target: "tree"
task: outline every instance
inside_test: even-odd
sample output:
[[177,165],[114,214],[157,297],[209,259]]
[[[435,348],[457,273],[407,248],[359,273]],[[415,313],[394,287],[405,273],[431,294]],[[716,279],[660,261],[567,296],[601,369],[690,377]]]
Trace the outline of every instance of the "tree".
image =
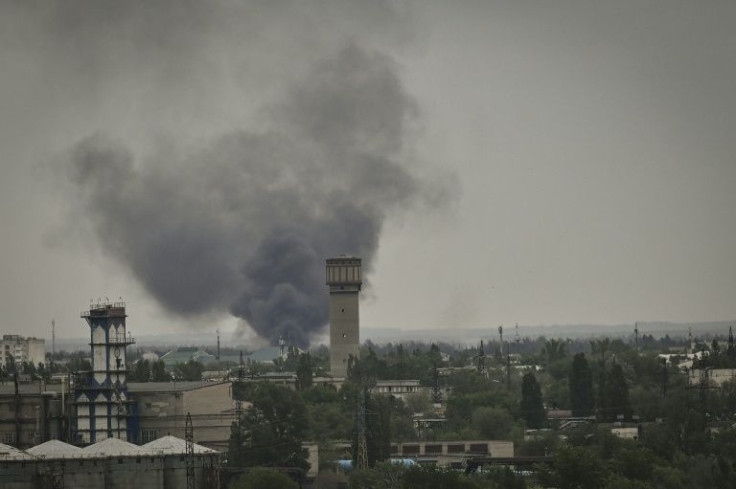
[[543,426],[546,418],[546,412],[543,405],[541,390],[539,385],[533,372],[529,372],[523,376],[522,383],[522,398],[520,408],[521,414],[529,428],[539,429]]
[[298,392],[266,382],[257,383],[249,397],[252,405],[244,414],[239,422],[234,423],[232,428],[229,449],[229,464],[235,466],[273,466],[296,467],[308,470],[307,453],[301,445],[308,432],[309,426],[304,400]]
[[272,469],[264,468],[255,468],[241,476],[229,485],[229,489],[298,489],[299,485],[293,480],[286,475]]
[[127,380],[131,382],[148,382],[150,379],[150,375],[151,371],[150,366],[150,362],[147,360],[139,359],[135,364],[134,370],[128,372]]
[[555,361],[560,360],[567,355],[566,344],[563,340],[550,339],[545,341],[542,353],[545,358],[547,365]]
[[377,463],[374,468],[353,471],[350,475],[349,488],[354,489],[370,488],[375,489],[399,489],[401,486],[401,480],[406,469],[401,465],[388,462]]
[[313,368],[309,352],[299,355],[296,366],[297,386],[298,390],[302,391],[311,387],[313,380]]
[[561,489],[595,489],[603,487],[607,477],[605,466],[598,456],[591,450],[581,447],[561,447],[555,453],[553,466],[543,466],[539,469],[538,477],[543,487],[555,487]]
[[426,488],[451,489],[477,489],[478,487],[475,480],[456,471],[432,466],[423,467],[419,466],[413,466],[405,471],[402,481],[401,489],[422,489]]
[[203,365],[195,360],[191,359],[185,363],[178,363],[175,367],[174,372],[178,380],[191,381],[197,381],[202,380],[202,373],[204,369]]
[[507,435],[512,425],[513,421],[508,411],[502,408],[490,407],[479,407],[472,413],[472,423],[480,436],[486,439],[504,439]]
[[615,364],[608,375],[606,386],[606,403],[604,406],[604,416],[606,420],[613,421],[620,415],[629,420],[631,416],[631,410],[628,386],[621,365]]
[[588,416],[592,414],[594,405],[593,380],[592,373],[584,353],[579,353],[574,356],[569,381],[570,386],[569,390],[571,407],[573,416]]
[[[165,368],[165,364],[162,360],[158,360],[151,364],[151,374],[153,382],[167,382],[171,381],[171,376],[166,372]],[[201,372],[200,374],[200,380],[201,378]]]

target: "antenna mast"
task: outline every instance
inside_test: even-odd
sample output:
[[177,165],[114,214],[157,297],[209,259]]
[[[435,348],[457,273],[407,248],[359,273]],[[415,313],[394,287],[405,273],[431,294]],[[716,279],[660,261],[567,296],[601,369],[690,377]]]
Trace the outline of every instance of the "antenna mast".
[[216,330],[217,336],[217,354],[216,358],[219,362],[220,358],[220,333],[219,329]]
[[52,329],[52,362],[55,352],[55,321],[52,317],[51,323]]
[[639,337],[638,322],[635,322],[635,326],[634,330],[635,336],[635,348],[638,353],[639,349]]

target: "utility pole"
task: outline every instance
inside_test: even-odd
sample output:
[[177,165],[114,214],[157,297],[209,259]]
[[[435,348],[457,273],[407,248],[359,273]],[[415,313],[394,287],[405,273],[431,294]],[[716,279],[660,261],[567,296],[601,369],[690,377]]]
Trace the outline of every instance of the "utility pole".
[[216,330],[217,338],[217,354],[216,358],[219,362],[220,358],[220,333],[219,329]]
[[358,399],[358,429],[357,452],[357,468],[361,470],[368,468],[368,457],[366,431],[366,389],[365,382],[361,380],[361,390]]
[[188,411],[186,418],[185,432],[186,454],[186,469],[187,489],[195,489],[196,487],[194,462],[193,437],[193,427],[191,415]]
[[498,328],[499,336],[499,350],[501,354],[501,358],[503,355],[503,327],[501,324]]
[[639,337],[638,322],[635,322],[635,326],[634,330],[635,336],[635,351],[638,352],[639,352]]
[[481,340],[477,358],[478,358],[478,363],[477,370],[479,374],[484,375],[486,374],[485,358],[484,345],[482,340]]
[[510,390],[511,388],[511,381],[510,379],[511,375],[510,354],[510,342],[507,341],[507,389]]
[[433,374],[432,401],[433,403],[438,404],[442,403],[443,398],[442,393],[440,389],[438,369],[437,368],[437,364],[435,361],[434,365]]

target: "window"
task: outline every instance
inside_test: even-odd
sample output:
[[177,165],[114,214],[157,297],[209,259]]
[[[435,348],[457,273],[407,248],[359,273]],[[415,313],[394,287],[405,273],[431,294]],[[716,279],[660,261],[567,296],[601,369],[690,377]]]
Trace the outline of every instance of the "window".
[[419,445],[404,445],[403,448],[403,453],[404,455],[415,454],[419,454]]
[[463,453],[465,450],[465,445],[463,444],[448,444],[447,449],[448,453]]
[[487,454],[488,452],[488,445],[484,443],[482,444],[470,444],[470,452],[473,453]]
[[141,433],[141,442],[144,444],[155,440],[158,438],[157,431],[157,430],[153,429],[155,430],[142,430]]
[[425,445],[425,453],[428,454],[441,454],[442,452],[442,445],[440,444],[429,444]]

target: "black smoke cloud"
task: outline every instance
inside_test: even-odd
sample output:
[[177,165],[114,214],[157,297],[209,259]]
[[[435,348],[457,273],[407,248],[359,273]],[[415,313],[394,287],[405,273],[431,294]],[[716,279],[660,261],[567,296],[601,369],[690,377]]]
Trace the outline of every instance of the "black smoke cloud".
[[309,72],[264,110],[259,131],[233,131],[183,151],[164,144],[144,158],[122,143],[100,134],[83,139],[72,149],[71,176],[83,218],[89,221],[102,248],[132,271],[133,275],[165,309],[190,317],[224,309],[243,319],[261,336],[274,343],[282,334],[303,347],[328,321],[323,259],[344,253],[362,257],[366,272],[371,270],[384,220],[389,214],[421,200],[431,201],[430,187],[413,174],[404,157],[406,135],[418,116],[415,104],[402,85],[397,66],[390,57],[350,43],[327,59],[314,63]]

